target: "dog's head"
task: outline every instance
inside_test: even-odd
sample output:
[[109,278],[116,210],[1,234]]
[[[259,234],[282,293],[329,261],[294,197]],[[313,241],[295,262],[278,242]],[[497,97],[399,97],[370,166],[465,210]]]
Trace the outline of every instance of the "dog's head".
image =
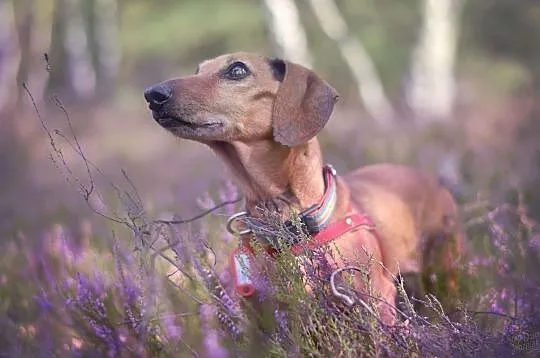
[[229,142],[236,141],[249,142],[259,140],[272,139],[284,145],[292,147],[305,143],[315,136],[325,125],[331,114],[338,96],[335,90],[312,71],[299,65],[279,59],[272,59],[248,53],[235,53],[218,57],[201,63],[194,75],[168,80],[147,88],[144,94],[155,119],[160,125],[179,137],[205,142],[220,141]]

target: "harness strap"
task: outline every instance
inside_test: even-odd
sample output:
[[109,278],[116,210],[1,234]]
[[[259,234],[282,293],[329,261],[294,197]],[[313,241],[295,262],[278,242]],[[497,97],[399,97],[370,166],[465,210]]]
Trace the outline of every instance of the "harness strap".
[[[296,244],[291,247],[291,251],[295,256],[299,256],[309,251],[315,250],[337,239],[346,233],[355,231],[363,228],[369,231],[378,238],[376,228],[372,220],[367,216],[357,212],[351,212],[343,218],[329,225],[317,234],[313,235],[311,241]],[[254,257],[255,253],[250,243],[250,237],[242,237],[238,248],[233,251],[231,263],[235,289],[240,296],[245,298],[253,296],[256,291],[252,280],[250,277],[251,265],[251,261]],[[267,245],[266,249],[269,255],[273,257],[277,254],[277,250],[271,245]]]
[[296,256],[301,255],[306,250],[314,250],[337,239],[344,234],[353,231],[364,228],[369,231],[375,232],[375,226],[370,218],[365,215],[358,213],[351,213],[343,218],[329,225],[317,234],[313,236],[311,240],[305,243],[300,243],[293,246],[291,248],[292,253]]

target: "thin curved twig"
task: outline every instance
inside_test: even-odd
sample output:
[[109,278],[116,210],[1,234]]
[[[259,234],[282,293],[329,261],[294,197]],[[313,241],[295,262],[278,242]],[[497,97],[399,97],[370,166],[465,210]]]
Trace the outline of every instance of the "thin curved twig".
[[156,220],[152,221],[155,223],[170,224],[183,224],[195,221],[211,213],[216,210],[228,205],[234,204],[239,202],[244,198],[242,197],[238,197],[237,199],[225,201],[189,219],[173,220]]

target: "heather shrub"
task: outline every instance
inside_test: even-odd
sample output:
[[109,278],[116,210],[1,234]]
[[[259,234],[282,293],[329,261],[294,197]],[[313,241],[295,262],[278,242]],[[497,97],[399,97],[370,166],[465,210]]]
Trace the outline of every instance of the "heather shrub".
[[[76,238],[59,224],[35,242],[21,235],[3,246],[0,263],[0,288],[2,324],[1,349],[8,356],[34,356],[39,353],[49,356],[250,356],[263,353],[267,356],[506,356],[513,353],[532,353],[538,346],[540,315],[535,303],[538,299],[538,235],[536,224],[530,221],[521,206],[504,205],[494,208],[473,208],[468,214],[470,256],[464,263],[461,277],[470,295],[461,297],[458,311],[447,312],[435,296],[409,297],[402,286],[398,286],[402,304],[398,309],[399,323],[393,327],[386,327],[378,317],[376,295],[352,291],[349,280],[351,275],[361,275],[369,283],[366,267],[353,266],[337,275],[336,288],[355,301],[350,307],[333,298],[330,280],[333,272],[323,247],[300,258],[295,257],[284,246],[274,259],[263,257],[264,246],[257,242],[253,243],[261,259],[251,274],[257,290],[258,300],[255,305],[242,303],[230,289],[231,281],[228,265],[228,253],[237,243],[234,237],[226,237],[222,215],[211,215],[190,224],[175,224],[162,220],[154,221],[138,206],[138,222],[129,235],[121,237],[111,233],[105,244],[96,244],[97,238]],[[291,234],[270,212],[256,225],[261,230],[272,231],[281,241]],[[237,192],[228,184],[228,194],[222,189],[214,196],[223,201],[234,201]],[[233,213],[239,204],[229,204],[220,209],[223,214]],[[216,205],[210,195],[200,203],[206,208]],[[134,212],[136,204],[124,211]],[[311,292],[305,290],[308,282]]]
[[[101,220],[75,234],[62,225],[56,225],[36,240],[20,235],[3,241],[0,252],[0,356],[17,357],[52,356],[167,357],[190,356],[224,357],[249,356],[338,356],[342,357],[375,356],[393,357],[412,356],[506,357],[512,354],[536,354],[540,348],[539,275],[536,270],[540,259],[539,227],[529,217],[520,197],[515,204],[494,205],[474,202],[465,206],[463,217],[467,231],[468,255],[463,259],[459,276],[459,297],[414,296],[408,293],[400,277],[395,278],[398,289],[397,325],[390,327],[382,323],[378,311],[383,303],[370,288],[369,268],[354,262],[339,272],[333,269],[325,248],[307,252],[301,257],[294,256],[284,243],[298,239],[298,230],[287,229],[272,211],[262,211],[259,219],[247,218],[245,222],[259,237],[270,232],[277,252],[273,258],[265,255],[265,242],[252,242],[257,255],[249,274],[258,295],[250,302],[241,300],[233,291],[229,265],[230,253],[239,240],[226,232],[224,219],[241,209],[238,190],[228,182],[200,199],[201,214],[189,219],[177,217],[157,219],[159,213],[148,211],[127,174],[122,185],[112,183],[85,155],[75,137],[71,147],[78,154],[87,170],[87,178],[75,177],[47,125],[41,122],[51,139],[53,160]],[[367,292],[355,292],[350,284],[353,274],[366,282]],[[450,301],[454,303],[450,311],[445,303]],[[70,123],[67,111],[58,103]],[[435,275],[432,280],[445,280]]]

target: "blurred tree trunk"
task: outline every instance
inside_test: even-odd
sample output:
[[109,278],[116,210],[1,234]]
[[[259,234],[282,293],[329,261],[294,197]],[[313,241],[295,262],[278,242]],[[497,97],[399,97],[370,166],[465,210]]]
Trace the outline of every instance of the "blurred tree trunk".
[[66,32],[64,34],[64,38],[69,67],[70,87],[73,88],[78,99],[88,100],[94,95],[96,80],[96,74],[91,62],[87,32],[84,21],[83,10],[82,4],[80,0],[67,0]]
[[58,93],[65,97],[80,100],[86,100],[95,94],[96,74],[91,60],[88,42],[87,29],[84,21],[82,5],[79,0],[56,0],[52,29],[50,55],[51,71],[47,88],[48,93]]
[[21,102],[23,94],[23,89],[21,84],[28,81],[32,56],[32,33],[35,17],[35,0],[16,0],[13,4],[15,21],[17,30],[17,37],[19,42],[20,60],[16,79],[17,83],[17,106],[19,106]]
[[0,172],[2,176],[0,188],[0,242],[11,234],[18,219],[25,214],[22,202],[26,202],[27,198],[36,199],[32,195],[26,194],[31,190],[27,172],[29,159],[28,154],[29,141],[25,134],[24,127],[31,126],[30,121],[22,121],[22,103],[24,95],[21,83],[28,80],[30,69],[32,46],[32,30],[34,26],[35,0],[0,0],[0,148]]
[[98,62],[96,68],[98,84],[98,88],[102,94],[109,96],[114,90],[119,68],[121,54],[118,33],[118,7],[117,0],[98,0],[94,17],[97,24],[95,34],[98,52]]
[[7,112],[8,108],[17,94],[16,87],[16,72],[17,50],[15,38],[16,38],[16,33],[14,17],[14,11],[11,0],[0,0],[0,113]]
[[452,115],[456,93],[456,80],[454,72],[461,5],[461,0],[424,0],[423,22],[417,46],[414,50],[409,82],[406,94],[407,101],[414,114],[416,123],[422,126],[434,121],[445,121],[450,119]]
[[456,93],[456,80],[454,69],[457,48],[461,5],[462,0],[424,0],[423,21],[417,45],[413,53],[410,74],[410,81],[406,89],[405,97],[413,113],[415,125],[433,138],[437,138],[437,145],[424,147],[420,155],[421,165],[432,168],[436,166],[441,180],[456,194],[460,192],[462,177],[460,167],[460,155],[454,144],[459,135],[458,129],[451,121],[453,116]]
[[47,93],[50,94],[55,92],[59,92],[63,90],[70,91],[69,84],[68,58],[65,40],[67,28],[67,0],[55,0],[54,11],[51,32],[51,41],[49,51],[49,60],[51,65],[50,69],[50,73],[47,85]]
[[306,33],[301,23],[297,6],[293,0],[263,0],[262,3],[265,8],[269,27],[271,31],[276,52],[282,57],[286,59],[303,65],[311,68],[312,58],[308,47]]
[[308,0],[324,32],[337,43],[341,53],[352,73],[358,89],[359,94],[368,113],[384,128],[390,127],[395,117],[392,105],[385,93],[384,89],[372,60],[359,39],[355,37],[351,34],[345,21],[338,8],[333,0]]
[[11,107],[7,114],[7,119],[10,123],[6,130],[9,136],[11,136],[13,141],[19,141],[21,146],[29,145],[31,135],[36,126],[34,122],[17,120],[23,116],[23,111],[29,109],[25,91],[22,85],[28,82],[31,76],[32,66],[34,62],[34,58],[37,9],[37,2],[34,0],[13,0],[12,12],[15,25],[16,33],[12,33],[12,43],[16,38],[18,45],[18,52],[16,55],[14,49],[12,54],[11,71],[16,71],[15,78],[11,77],[6,85],[11,96],[7,98]]
[[96,97],[100,100],[108,98],[114,92],[116,79],[118,73],[120,58],[120,49],[118,41],[118,7],[117,0],[88,0],[84,2],[84,12],[86,24],[86,31],[88,38],[89,50],[92,63],[96,76]]

